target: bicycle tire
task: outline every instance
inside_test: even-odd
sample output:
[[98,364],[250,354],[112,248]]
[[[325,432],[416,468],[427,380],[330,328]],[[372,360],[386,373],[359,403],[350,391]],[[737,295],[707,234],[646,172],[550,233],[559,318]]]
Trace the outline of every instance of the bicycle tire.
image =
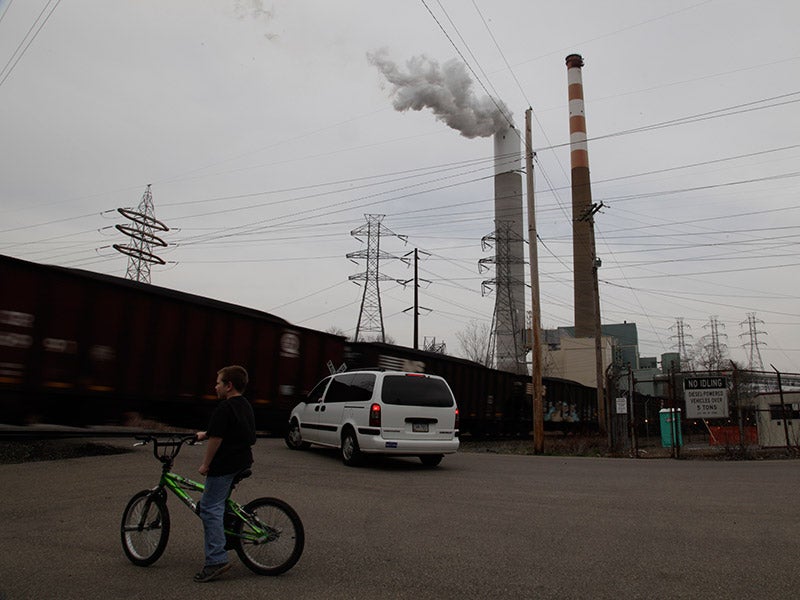
[[168,541],[170,530],[170,520],[165,498],[152,490],[144,490],[134,495],[128,503],[123,513],[121,525],[121,541],[125,555],[132,563],[138,566],[147,566],[155,562],[163,554]]
[[300,517],[290,505],[278,498],[258,498],[245,505],[244,510],[250,515],[247,520],[237,520],[234,530],[234,547],[241,561],[252,571],[258,574],[274,576],[282,574],[293,567],[300,559],[304,546],[304,529]]

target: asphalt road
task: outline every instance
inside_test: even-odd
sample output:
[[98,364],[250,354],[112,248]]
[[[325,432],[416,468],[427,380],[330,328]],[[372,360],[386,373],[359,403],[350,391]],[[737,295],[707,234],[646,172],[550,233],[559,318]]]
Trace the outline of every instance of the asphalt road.
[[[275,578],[255,576],[231,554],[235,568],[217,582],[196,585],[191,577],[203,565],[201,521],[171,498],[172,533],[165,555],[151,568],[134,567],[122,554],[118,527],[124,505],[133,493],[156,482],[160,468],[147,447],[130,454],[0,466],[0,600],[91,598],[398,598],[704,598],[789,599],[800,594],[800,510],[800,464],[796,461],[729,462],[542,457],[463,453],[447,457],[437,469],[424,469],[416,459],[384,460],[359,469],[345,468],[334,453],[322,450],[291,452],[279,440],[258,440],[255,474],[237,490],[240,501],[260,496],[278,496],[296,507],[306,525],[306,548],[301,560],[288,574]],[[193,478],[203,449],[197,446],[183,451],[175,470]]]

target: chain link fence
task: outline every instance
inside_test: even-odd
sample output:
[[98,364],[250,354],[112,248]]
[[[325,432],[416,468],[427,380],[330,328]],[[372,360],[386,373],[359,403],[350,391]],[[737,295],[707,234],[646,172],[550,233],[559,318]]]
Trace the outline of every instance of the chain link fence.
[[646,381],[636,381],[630,372],[609,378],[609,441],[613,450],[638,456],[665,455],[676,457],[694,455],[742,457],[753,457],[768,454],[800,455],[800,374],[774,371],[756,371],[733,368],[728,370],[704,371],[670,371]]

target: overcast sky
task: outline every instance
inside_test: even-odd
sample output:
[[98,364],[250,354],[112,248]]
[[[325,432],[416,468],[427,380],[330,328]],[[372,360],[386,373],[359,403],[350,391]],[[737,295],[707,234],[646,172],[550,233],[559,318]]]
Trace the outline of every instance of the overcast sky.
[[[748,314],[754,312],[764,367],[800,372],[800,102],[800,4],[793,0],[572,0],[279,1],[239,0],[0,0],[0,200],[0,254],[123,276],[128,260],[110,247],[125,240],[113,226],[124,221],[115,208],[136,206],[150,183],[157,217],[172,229],[162,236],[171,245],[159,253],[169,263],[152,271],[152,283],[260,309],[307,327],[355,332],[362,292],[348,277],[366,269],[344,257],[367,247],[349,234],[371,214],[384,215],[383,226],[408,238],[382,237],[381,250],[400,257],[418,247],[431,255],[422,262],[420,275],[432,283],[420,291],[420,304],[433,310],[420,320],[420,336],[434,337],[457,354],[457,334],[473,321],[490,323],[495,297],[480,292],[492,272],[478,273],[482,236],[493,232],[492,138],[463,136],[427,110],[395,111],[393,87],[367,56],[377,53],[406,73],[410,59],[432,68],[465,60],[476,100],[490,94],[507,106],[522,129],[525,109],[532,105],[543,327],[573,325],[572,261],[566,54],[581,53],[593,199],[606,207],[595,217],[603,323],[636,322],[643,356],[676,350],[676,319],[684,319],[689,347],[710,333],[710,317],[716,316],[732,359],[749,363]],[[380,285],[386,333],[399,344],[412,344],[412,289],[389,281]],[[414,273],[400,261],[384,260],[380,271],[395,279],[410,279]]]

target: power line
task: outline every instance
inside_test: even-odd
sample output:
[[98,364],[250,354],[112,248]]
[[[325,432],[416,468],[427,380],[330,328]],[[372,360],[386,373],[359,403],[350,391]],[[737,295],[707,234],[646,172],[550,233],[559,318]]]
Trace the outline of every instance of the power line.
[[[2,86],[11,74],[23,56],[49,19],[62,0],[48,0],[32,25],[17,47],[9,60],[0,72],[0,86]],[[41,23],[26,44],[25,41],[41,19]],[[52,3],[52,9],[42,21],[42,16]],[[24,48],[20,51],[24,43]]]
[[486,94],[498,110],[499,114],[503,116],[510,128],[513,128],[513,123],[511,119],[500,105],[495,97],[490,94],[484,83],[477,75],[472,67],[466,59],[461,51],[444,28],[439,20],[429,7],[425,0],[420,0],[426,9],[439,27],[442,32],[451,44],[467,67],[484,90]]

